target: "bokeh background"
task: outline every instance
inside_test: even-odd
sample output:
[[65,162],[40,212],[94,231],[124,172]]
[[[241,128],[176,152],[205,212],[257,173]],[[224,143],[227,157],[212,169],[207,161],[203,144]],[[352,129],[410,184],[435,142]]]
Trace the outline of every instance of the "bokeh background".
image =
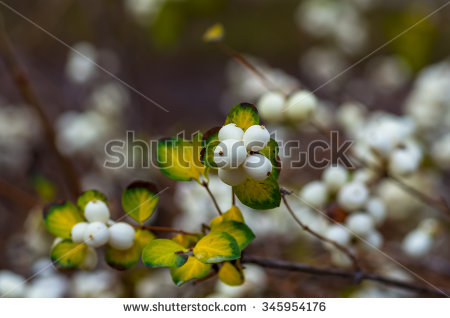
[[[104,169],[104,143],[115,138],[124,139],[127,130],[135,131],[137,137],[147,140],[174,135],[184,129],[188,134],[221,125],[230,107],[242,101],[255,103],[266,90],[260,80],[215,46],[204,42],[201,37],[207,28],[220,21],[225,27],[225,43],[245,56],[277,84],[287,90],[303,87],[313,91],[321,101],[318,117],[325,125],[336,127],[336,120],[351,139],[348,123],[356,111],[367,117],[369,113],[382,111],[418,119],[420,140],[426,145],[426,181],[415,179],[410,181],[421,189],[449,198],[449,152],[450,102],[450,6],[428,15],[447,2],[436,0],[393,1],[377,0],[228,0],[97,0],[26,0],[0,3],[0,12],[14,51],[55,129],[58,149],[74,163],[84,189],[95,188],[107,194],[115,217],[121,216],[120,193],[125,186],[135,179],[150,180],[169,189],[161,198],[157,214],[150,222],[162,225],[175,225],[192,231],[215,214],[209,199],[197,184],[177,184],[162,176],[156,168],[141,168],[136,161],[134,168]],[[45,268],[52,239],[41,226],[41,204],[60,199],[73,199],[36,114],[23,100],[4,63],[0,61],[0,269],[28,277]],[[116,272],[101,262],[94,272],[56,273],[50,268],[29,280],[20,296],[78,297],[241,296],[301,297],[368,296],[411,296],[406,293],[369,284],[355,286],[339,279],[325,279],[303,274],[265,270],[251,265],[246,269],[247,281],[245,287],[225,287],[214,279],[180,288],[174,287],[167,272],[140,267],[124,272]],[[399,193],[398,198],[383,198],[388,208],[388,218],[379,229],[384,241],[382,249],[431,282],[450,287],[450,258],[445,243],[448,238],[448,223],[442,222],[425,259],[409,255],[402,246],[403,238],[430,215],[440,222],[440,214]],[[301,230],[291,225],[284,211],[271,212],[246,211],[245,215],[258,237],[249,248],[249,253],[321,265],[338,263],[321,244],[302,235]],[[320,177],[322,171],[306,168],[282,174],[281,182],[298,190],[305,184]],[[409,274],[370,251],[362,251],[369,267],[392,276],[406,278]],[[320,136],[309,126],[296,131],[274,126],[281,139],[296,138],[306,142]],[[212,188],[224,210],[229,204],[229,188],[213,177]],[[431,108],[419,96],[440,95],[439,112],[430,116]],[[438,141],[443,152],[430,150],[433,143]],[[98,67],[69,48],[73,48],[96,63]],[[164,112],[148,98],[170,111]],[[389,41],[418,22],[394,41]],[[411,200],[417,205],[401,206]],[[396,189],[384,189],[385,193],[393,193]],[[312,223],[318,221],[306,212]],[[360,106],[342,108],[350,103]]]

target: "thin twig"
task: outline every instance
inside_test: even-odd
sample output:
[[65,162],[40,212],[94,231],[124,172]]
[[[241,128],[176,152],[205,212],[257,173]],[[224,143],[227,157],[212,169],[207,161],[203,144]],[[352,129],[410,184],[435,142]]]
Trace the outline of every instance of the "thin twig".
[[449,297],[450,291],[440,288],[435,287],[433,288],[390,278],[373,273],[362,271],[356,271],[333,268],[316,267],[300,263],[284,261],[280,260],[268,259],[256,256],[244,255],[242,259],[243,263],[252,263],[267,268],[300,272],[312,274],[314,275],[339,277],[349,279],[356,283],[359,283],[363,281],[374,281],[389,286],[396,287],[425,294],[442,297]]
[[332,245],[348,256],[351,260],[353,264],[354,271],[360,271],[361,269],[358,261],[356,257],[349,249],[333,240],[329,239],[314,231],[306,225],[297,217],[288,203],[286,197],[284,190],[282,190],[282,199],[288,211],[296,223],[305,231],[309,233],[314,236],[320,240],[328,243]]
[[35,110],[42,124],[46,138],[53,152],[57,157],[68,185],[72,193],[75,197],[78,196],[81,191],[79,178],[71,161],[58,150],[56,143],[56,134],[52,125],[36,95],[31,85],[30,81],[23,70],[12,48],[6,32],[2,17],[0,16],[0,53],[3,57],[6,67],[13,79],[19,92],[26,103]]
[[206,190],[211,198],[220,216],[221,214],[222,216],[222,213],[218,204],[213,194],[212,193],[209,188],[208,183],[204,182],[203,181],[202,185]]
[[162,232],[177,233],[187,235],[197,236],[200,234],[198,233],[188,232],[183,230],[175,229],[175,228],[159,226],[145,225],[131,225],[135,228],[149,230],[149,231]]
[[236,205],[236,201],[234,189],[232,187],[232,206],[235,206]]

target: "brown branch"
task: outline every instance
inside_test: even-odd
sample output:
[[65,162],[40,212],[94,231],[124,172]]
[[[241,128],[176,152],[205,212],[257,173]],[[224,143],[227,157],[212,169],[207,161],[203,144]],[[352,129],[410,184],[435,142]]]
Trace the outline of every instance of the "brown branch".
[[81,191],[79,179],[74,167],[71,161],[58,150],[56,143],[56,134],[51,122],[47,116],[32,87],[30,81],[23,70],[20,63],[16,57],[7,35],[1,14],[0,17],[0,53],[2,56],[6,67],[14,81],[17,88],[25,102],[32,108],[35,110],[42,124],[45,134],[45,138],[49,143],[51,149],[57,158],[68,185],[72,193],[75,197],[78,196]]
[[222,213],[218,204],[213,194],[212,193],[209,188],[208,183],[204,182],[203,181],[202,185],[206,190],[211,198],[220,216],[221,214],[222,216]]
[[0,196],[13,203],[21,207],[27,211],[41,203],[39,200],[32,195],[3,180],[0,178]]
[[450,292],[442,288],[425,286],[394,279],[373,273],[362,271],[356,271],[333,268],[329,268],[317,267],[299,263],[280,260],[268,259],[256,256],[244,255],[242,259],[243,263],[252,263],[267,268],[300,272],[316,275],[323,276],[339,277],[352,280],[355,283],[359,283],[363,281],[374,281],[388,286],[397,287],[406,290],[413,291],[424,294],[441,297],[449,297]]
[[355,271],[360,271],[359,263],[356,257],[349,249],[333,240],[329,239],[314,231],[306,225],[297,217],[288,203],[286,197],[287,191],[282,188],[282,199],[288,211],[294,220],[302,229],[320,240],[328,243],[332,245],[348,256],[353,263],[353,267]]

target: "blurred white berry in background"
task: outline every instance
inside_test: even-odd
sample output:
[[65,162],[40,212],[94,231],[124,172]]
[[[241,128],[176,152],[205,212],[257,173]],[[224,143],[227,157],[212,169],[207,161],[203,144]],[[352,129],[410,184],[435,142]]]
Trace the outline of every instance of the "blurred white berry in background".
[[223,141],[229,139],[237,140],[241,141],[244,135],[244,131],[235,124],[231,123],[224,126],[220,129],[218,133],[218,137],[219,141]]
[[281,122],[283,119],[283,111],[285,104],[285,99],[284,95],[278,92],[268,92],[263,94],[257,103],[257,107],[260,115],[265,121],[270,122]]
[[431,152],[431,156],[434,162],[440,167],[444,169],[450,169],[450,133],[447,133],[447,134],[441,137],[435,141],[432,145]]
[[367,244],[363,242],[363,246],[366,247],[367,247],[368,243],[370,244],[369,247],[370,248],[381,248],[383,244],[384,239],[380,232],[376,231],[377,230],[372,230],[367,234],[365,238],[367,242]]
[[286,104],[286,108],[284,110],[288,119],[292,121],[301,121],[305,120],[309,118],[313,115],[315,110],[316,110],[318,101],[314,94],[310,92],[305,90],[301,90],[296,92],[289,97]]
[[343,167],[339,165],[332,165],[334,166],[330,166],[323,172],[322,177],[322,179],[325,184],[330,191],[335,192],[337,191],[347,182],[348,178],[348,171]]
[[76,243],[83,243],[84,241],[84,236],[88,223],[86,222],[81,222],[76,224],[75,224],[72,229],[71,232],[72,241]]
[[245,180],[247,176],[242,166],[239,167],[235,169],[229,169],[219,168],[218,171],[218,175],[221,180],[228,185],[233,186],[239,185],[240,184],[245,181]]
[[375,197],[371,197],[367,202],[365,209],[368,213],[373,219],[375,223],[375,224],[380,225],[385,220],[386,216],[386,209],[385,205],[381,199]]
[[353,211],[364,207],[369,196],[369,191],[366,185],[360,182],[351,182],[344,185],[340,190],[337,198],[339,205],[343,208],[348,211]]
[[88,81],[95,75],[97,66],[96,67],[97,52],[96,48],[92,44],[85,42],[81,42],[75,44],[69,54],[68,60],[66,66],[66,74],[69,79],[76,83],[84,83]]
[[84,242],[89,246],[95,247],[99,247],[107,243],[109,239],[109,230],[107,226],[103,223],[99,222],[91,222],[86,228],[84,235]]
[[266,128],[262,125],[253,125],[248,128],[245,132],[243,136],[243,140],[244,144],[248,151],[259,151],[263,149],[267,144],[270,140],[270,134]]
[[428,253],[431,248],[433,244],[433,238],[431,234],[421,229],[416,229],[407,234],[407,235],[404,239],[402,245],[403,251],[410,256],[415,257],[420,257]]
[[389,171],[393,174],[399,176],[407,175],[415,172],[418,168],[420,163],[420,159],[417,155],[412,153],[406,149],[396,149],[391,155],[389,159]]
[[344,245],[344,246],[349,244],[352,236],[350,232],[343,225],[337,224],[333,224],[328,227],[328,228],[325,233],[325,237],[340,244],[340,245]]
[[135,231],[133,227],[127,223],[123,222],[119,222],[112,225],[109,229],[109,244],[114,248],[121,250],[126,250],[132,247],[135,239]]
[[263,155],[259,154],[255,154],[248,156],[244,163],[244,170],[248,176],[256,181],[262,181],[266,179],[270,175],[272,171],[272,164],[268,158]]
[[219,168],[231,169],[229,168],[238,168],[245,160],[247,156],[247,152],[245,147],[244,142],[232,139],[228,139],[222,141],[218,144],[214,150],[214,161]]
[[316,208],[323,208],[328,200],[328,193],[326,185],[320,181],[312,181],[303,186],[299,194],[300,198],[308,205],[310,205]]
[[98,258],[97,253],[95,249],[91,247],[88,247],[86,255],[84,260],[80,267],[83,270],[90,271],[95,269],[97,265],[98,261]]
[[349,230],[351,230],[354,234],[366,237],[374,228],[374,222],[371,216],[364,212],[357,212],[348,216],[345,223]]
[[0,270],[0,293],[1,297],[9,297],[16,298],[24,296],[26,286],[24,277],[13,272],[8,270]]
[[86,219],[90,222],[98,222],[105,223],[105,224],[109,221],[110,217],[110,212],[108,206],[101,200],[95,200],[88,202],[85,207],[84,212]]

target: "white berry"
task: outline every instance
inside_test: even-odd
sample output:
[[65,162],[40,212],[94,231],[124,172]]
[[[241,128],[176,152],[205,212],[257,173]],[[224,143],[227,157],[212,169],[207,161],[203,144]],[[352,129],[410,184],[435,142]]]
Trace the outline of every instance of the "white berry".
[[83,262],[80,266],[81,269],[88,271],[95,269],[95,268],[97,265],[98,261],[98,257],[95,249],[91,247],[88,247],[87,252],[87,253]]
[[393,138],[383,131],[379,129],[371,129],[368,133],[366,137],[366,141],[370,148],[378,154],[385,156],[388,156],[392,151],[395,145]]
[[270,134],[266,128],[262,125],[253,125],[248,128],[245,132],[243,138],[244,144],[248,151],[258,151],[263,149],[267,144],[270,140]]
[[238,168],[245,160],[247,156],[247,152],[243,142],[230,139],[226,139],[228,140],[221,141],[219,145],[217,145],[214,151],[214,161],[219,168],[234,169]]
[[386,208],[384,203],[381,199],[377,198],[373,198],[369,199],[366,205],[366,211],[371,215],[374,220],[376,224],[380,224],[385,220],[386,216]]
[[343,208],[348,211],[353,211],[362,208],[365,204],[368,198],[369,194],[367,187],[363,183],[357,182],[352,182],[347,184],[342,187],[338,194],[338,198],[337,198],[339,205]]
[[354,234],[364,236],[368,235],[374,228],[374,222],[372,218],[366,213],[362,212],[356,212],[358,213],[351,214],[346,220],[346,224],[347,226]]
[[84,234],[88,225],[88,223],[86,222],[81,222],[74,225],[71,232],[72,241],[76,243],[82,243],[84,240]]
[[283,117],[283,110],[285,103],[285,98],[281,93],[277,92],[267,92],[259,99],[258,106],[258,110],[261,117],[265,120],[269,122],[278,122],[282,121]]
[[86,218],[89,222],[98,222],[107,223],[110,217],[110,212],[108,206],[103,201],[99,200],[94,200],[89,202],[88,202],[85,207],[84,213]]
[[271,174],[272,168],[272,164],[269,159],[264,156],[260,154],[254,154],[247,157],[244,164],[244,169],[247,175],[251,178],[256,181],[262,181],[266,179]]
[[324,183],[319,181],[315,181],[308,183],[304,186],[300,192],[300,198],[307,204],[317,208],[321,208],[324,207],[328,200],[328,192],[326,187]]
[[99,222],[91,222],[86,228],[86,230],[84,234],[84,242],[88,245],[92,247],[99,247],[107,243],[109,239],[109,230],[107,226],[103,223]]
[[322,176],[322,178],[325,184],[329,190],[334,192],[339,190],[347,181],[348,177],[348,171],[343,167],[339,165],[334,165],[336,166],[331,166],[327,168],[324,172]]
[[233,186],[241,184],[247,177],[245,173],[241,165],[241,167],[240,167],[236,169],[229,169],[219,168],[218,171],[218,175],[221,180],[225,183],[231,186]]
[[244,136],[244,131],[235,124],[231,123],[224,126],[219,130],[218,135],[218,139],[221,141],[228,140],[226,139],[242,140],[243,134]]
[[381,248],[381,247],[383,244],[383,237],[378,231],[374,230],[373,230],[367,234],[366,239],[367,241],[370,245],[370,247],[375,248]]
[[431,249],[433,242],[432,236],[428,233],[420,229],[417,229],[410,232],[404,239],[402,245],[404,252],[411,256],[415,257],[419,257],[424,255]]
[[302,90],[295,93],[288,99],[285,111],[288,118],[294,121],[302,121],[308,118],[313,115],[317,107],[317,98],[310,92],[306,90]]
[[344,246],[350,243],[351,236],[348,230],[346,229],[342,226],[337,224],[332,224],[334,225],[329,226],[325,234],[325,237]]
[[110,233],[109,240],[109,244],[114,248],[120,250],[125,250],[131,248],[134,242],[135,236],[135,232],[134,228],[130,225],[126,223],[122,222],[118,222],[113,225],[109,228]]
[[402,176],[410,174],[417,170],[420,162],[420,158],[416,155],[405,149],[398,149],[393,152],[390,157],[389,164],[389,171],[394,174]]

